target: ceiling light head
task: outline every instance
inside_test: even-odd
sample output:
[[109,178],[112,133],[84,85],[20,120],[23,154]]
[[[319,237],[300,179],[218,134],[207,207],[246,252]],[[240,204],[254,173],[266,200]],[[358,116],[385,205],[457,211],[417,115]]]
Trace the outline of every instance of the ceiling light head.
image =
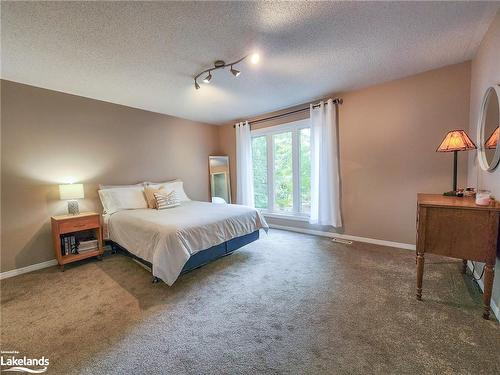
[[195,81],[195,88],[196,90],[200,89],[200,86],[196,80]]
[[258,64],[260,60],[260,55],[257,53],[253,53],[252,55],[251,53],[250,60],[252,64]]
[[237,77],[242,73],[239,70],[235,69],[231,66],[230,72],[235,76],[233,77]]
[[203,80],[203,82],[208,83],[206,84],[210,83],[210,82],[212,78],[212,76],[210,70],[208,74]]

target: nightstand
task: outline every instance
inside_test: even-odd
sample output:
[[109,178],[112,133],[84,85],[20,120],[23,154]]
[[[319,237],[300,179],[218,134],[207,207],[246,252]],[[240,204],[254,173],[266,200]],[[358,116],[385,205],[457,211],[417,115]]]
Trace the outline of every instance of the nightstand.
[[[62,271],[64,271],[64,265],[70,263],[92,257],[96,257],[100,260],[103,253],[102,238],[102,231],[100,219],[100,214],[93,212],[88,212],[75,215],[63,215],[51,217],[53,239],[56,258]],[[63,254],[61,240],[61,235],[72,234],[90,230],[95,230],[95,237],[97,240],[98,248],[95,250],[79,253],[73,253]]]

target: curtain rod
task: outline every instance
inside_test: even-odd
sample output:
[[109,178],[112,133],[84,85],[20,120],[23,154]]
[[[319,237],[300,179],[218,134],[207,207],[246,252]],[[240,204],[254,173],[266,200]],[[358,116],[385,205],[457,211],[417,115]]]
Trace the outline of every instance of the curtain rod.
[[[309,110],[310,108],[308,107],[307,107],[299,109],[280,114],[252,121],[248,121],[249,125],[267,121],[278,118],[284,117],[293,114]],[[341,98],[334,98],[333,101],[334,104],[342,105],[343,103],[343,99]],[[313,105],[313,108],[316,108],[320,106],[320,103],[318,103]],[[233,125],[234,129],[236,125]],[[328,104],[326,101],[325,105]]]

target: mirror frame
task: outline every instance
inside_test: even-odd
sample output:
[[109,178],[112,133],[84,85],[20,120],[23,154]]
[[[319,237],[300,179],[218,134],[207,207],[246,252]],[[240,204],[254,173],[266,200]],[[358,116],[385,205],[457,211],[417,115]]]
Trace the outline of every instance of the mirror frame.
[[209,155],[208,159],[209,169],[209,176],[210,196],[211,200],[212,198],[212,174],[210,169],[211,167],[210,162],[211,158],[226,158],[227,160],[227,165],[228,169],[227,180],[228,195],[229,201],[226,203],[230,204],[232,203],[232,199],[231,194],[232,196],[231,187],[231,179],[230,164],[229,155]]
[[480,166],[483,170],[489,172],[493,172],[497,167],[500,161],[500,142],[498,143],[491,163],[488,163],[484,147],[485,139],[490,134],[485,134],[486,106],[488,101],[488,97],[491,91],[495,91],[497,96],[497,104],[499,107],[499,114],[500,112],[500,85],[489,86],[483,97],[477,126],[478,155],[478,158]]

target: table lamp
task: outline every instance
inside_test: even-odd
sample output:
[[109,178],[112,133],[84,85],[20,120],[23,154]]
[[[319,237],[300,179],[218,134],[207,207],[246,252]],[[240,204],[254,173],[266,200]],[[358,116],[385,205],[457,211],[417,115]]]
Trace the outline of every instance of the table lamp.
[[498,143],[500,130],[499,131],[500,127],[497,126],[493,133],[490,136],[486,141],[485,144],[485,148],[488,149],[496,149]]
[[68,201],[68,213],[73,215],[77,215],[80,213],[79,210],[78,201],[75,199],[80,199],[84,198],[84,193],[83,184],[62,184],[64,185],[59,185],[59,189],[60,199]]
[[469,137],[464,130],[454,130],[447,133],[443,140],[436,151],[437,152],[454,152],[453,169],[453,190],[445,193],[442,195],[452,196],[456,195],[457,189],[457,151],[466,151],[476,149],[475,145]]

